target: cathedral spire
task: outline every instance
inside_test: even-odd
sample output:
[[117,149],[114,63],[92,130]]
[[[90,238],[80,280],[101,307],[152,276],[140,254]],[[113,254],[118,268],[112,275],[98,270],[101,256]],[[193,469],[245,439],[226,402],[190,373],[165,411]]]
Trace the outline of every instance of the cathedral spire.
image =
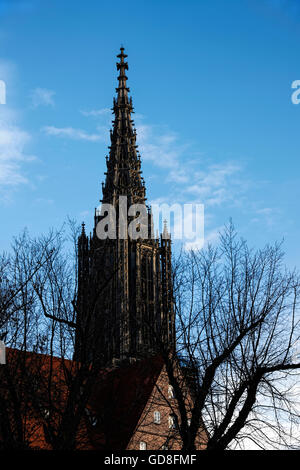
[[[145,209],[145,184],[141,174],[141,160],[137,150],[136,133],[131,116],[133,109],[128,87],[126,73],[128,69],[127,57],[122,46],[117,61],[118,79],[117,94],[113,102],[114,121],[110,133],[111,143],[106,161],[107,171],[102,190],[103,195],[101,212],[95,211],[95,224],[93,235],[88,238],[85,233],[84,224],[78,242],[78,277],[77,324],[75,350],[75,359],[99,357],[104,367],[110,367],[124,360],[129,361],[158,354],[161,343],[172,350],[175,345],[175,334],[172,286],[171,255],[171,242],[166,224],[160,238],[153,239],[154,228],[153,217],[150,206],[148,210],[148,235],[137,239],[122,235],[120,230],[115,231],[115,236],[104,238],[98,236],[97,224],[107,217],[105,204],[113,204],[119,229],[124,233],[123,202],[122,196],[127,196],[127,210],[133,204],[143,204]],[[127,222],[131,222],[136,217],[127,212]]]
[[118,79],[117,96],[113,101],[113,112],[114,114],[113,127],[110,133],[111,144],[109,155],[107,159],[107,167],[106,180],[103,186],[103,198],[101,202],[117,205],[119,196],[127,196],[128,200],[128,204],[141,203],[145,203],[145,188],[143,180],[141,176],[141,165],[140,158],[137,151],[136,138],[136,133],[131,116],[132,111],[133,113],[132,98],[128,98],[129,89],[127,86],[127,79],[126,72],[128,69],[128,63],[124,60],[128,57],[124,52],[124,47],[120,47],[120,52],[117,56],[119,60],[116,65],[119,72]]

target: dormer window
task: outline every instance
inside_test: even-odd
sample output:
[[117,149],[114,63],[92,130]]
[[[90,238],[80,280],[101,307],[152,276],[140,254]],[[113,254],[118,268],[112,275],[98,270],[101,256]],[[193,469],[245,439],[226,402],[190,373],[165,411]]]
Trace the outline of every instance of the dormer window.
[[159,411],[155,411],[154,414],[154,423],[156,424],[160,424],[161,422],[161,413]]
[[146,442],[142,441],[140,441],[140,447],[139,445],[140,450],[147,450],[147,446]]

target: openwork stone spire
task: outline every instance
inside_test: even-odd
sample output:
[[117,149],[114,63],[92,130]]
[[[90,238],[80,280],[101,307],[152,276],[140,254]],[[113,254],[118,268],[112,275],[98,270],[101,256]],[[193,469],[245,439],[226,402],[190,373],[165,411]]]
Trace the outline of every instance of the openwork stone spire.
[[144,203],[146,199],[144,181],[141,175],[141,163],[136,144],[136,133],[131,116],[133,112],[132,99],[128,97],[128,92],[126,70],[128,70],[128,64],[125,60],[127,56],[124,52],[124,48],[120,47],[119,61],[116,65],[119,72],[118,79],[119,83],[116,89],[117,96],[113,101],[113,111],[114,115],[113,128],[110,132],[111,142],[109,156],[107,159],[107,167],[106,180],[103,186],[103,198],[101,202],[117,205],[119,195],[127,196],[129,205],[136,203]]
[[145,187],[141,172],[141,161],[137,151],[136,134],[131,117],[133,111],[132,100],[128,96],[127,78],[126,73],[128,66],[123,46],[121,49],[117,69],[119,73],[118,80],[117,95],[113,102],[114,117],[109,155],[106,159],[107,169],[105,182],[103,186],[103,196],[101,209],[95,212],[95,226],[92,234],[88,237],[83,226],[78,242],[78,287],[76,340],[74,357],[79,360],[86,358],[92,361],[97,357],[105,367],[157,354],[162,343],[166,349],[174,350],[175,344],[175,330],[172,288],[171,241],[167,236],[167,226],[161,236],[153,239],[153,219],[150,207],[146,207],[147,211],[148,236],[143,235],[136,239],[129,236],[121,236],[117,229],[114,237],[98,237],[97,226],[106,217],[104,204],[114,204],[117,228],[132,222],[135,217],[128,214],[124,225],[123,212],[123,196],[127,196],[127,210],[133,204],[145,204]]

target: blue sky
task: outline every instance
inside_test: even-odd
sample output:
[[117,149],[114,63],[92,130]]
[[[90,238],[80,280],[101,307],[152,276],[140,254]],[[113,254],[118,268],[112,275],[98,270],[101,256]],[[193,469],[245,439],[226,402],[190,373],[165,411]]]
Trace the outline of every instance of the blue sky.
[[214,240],[219,229],[231,216],[241,234],[256,246],[284,238],[289,265],[299,264],[300,249],[299,184],[299,150],[300,106],[291,103],[292,82],[300,78],[300,3],[296,0],[161,0],[120,2],[36,0],[0,0],[0,79],[7,83],[6,105],[0,105],[0,211],[2,224],[0,246],[8,250],[11,239],[26,226],[33,235],[61,225],[67,216],[86,222],[88,229],[92,227],[94,210],[100,198],[111,117],[111,105],[117,83],[116,57],[121,43],[125,46],[129,61],[128,81],[133,99],[139,145],[149,201],[205,203],[205,234],[207,240]]

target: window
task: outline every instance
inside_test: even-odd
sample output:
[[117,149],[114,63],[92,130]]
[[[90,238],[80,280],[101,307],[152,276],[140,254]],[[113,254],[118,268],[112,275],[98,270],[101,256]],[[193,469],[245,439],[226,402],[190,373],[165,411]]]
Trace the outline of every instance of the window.
[[162,450],[168,450],[168,444],[167,446],[166,444],[162,446]]
[[141,441],[140,442],[140,450],[147,450],[147,444],[145,442]]
[[160,424],[161,420],[161,413],[159,411],[155,411],[154,414],[154,423],[156,424]]
[[6,362],[6,349],[5,345],[3,341],[0,341],[0,364],[5,364]]
[[191,424],[191,419],[187,419],[187,424],[189,428]]
[[85,407],[85,412],[90,424],[91,424],[91,426],[95,427],[97,425],[98,421],[97,417],[93,414],[92,413],[90,409],[86,408]]
[[90,416],[90,422],[93,427],[95,427],[97,424],[98,420],[96,416]]
[[170,385],[169,384],[168,391],[168,397],[171,398],[175,398],[175,395],[173,387]]
[[176,427],[176,423],[174,415],[170,415],[169,418],[169,429],[175,429]]
[[142,332],[140,328],[138,331],[138,343],[141,344],[143,343],[142,336]]

